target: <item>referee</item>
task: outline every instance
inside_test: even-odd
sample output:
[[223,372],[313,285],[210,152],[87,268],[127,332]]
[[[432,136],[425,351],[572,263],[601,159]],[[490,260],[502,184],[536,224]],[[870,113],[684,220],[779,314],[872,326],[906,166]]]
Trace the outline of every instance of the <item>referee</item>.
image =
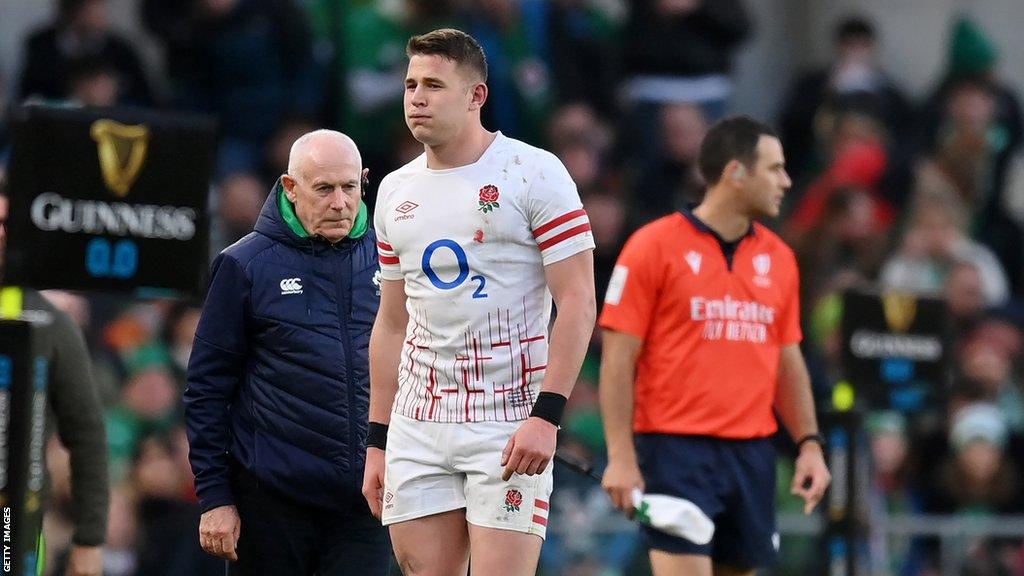
[[775,526],[775,452],[768,439],[778,428],[773,409],[800,445],[792,491],[804,499],[806,514],[816,507],[830,481],[822,450],[807,370],[800,349],[798,270],[792,250],[755,219],[778,216],[785,190],[791,186],[779,140],[769,127],[743,116],[724,119],[710,129],[700,149],[699,168],[708,186],[701,204],[649,223],[631,236],[619,257],[610,282],[599,324],[604,328],[600,396],[609,454],[603,485],[616,506],[632,516],[631,494],[636,487],[650,494],[665,494],[693,502],[716,526],[711,542],[700,544],[644,526],[642,530],[655,576],[672,575],[702,576],[747,575],[775,561],[779,541]]

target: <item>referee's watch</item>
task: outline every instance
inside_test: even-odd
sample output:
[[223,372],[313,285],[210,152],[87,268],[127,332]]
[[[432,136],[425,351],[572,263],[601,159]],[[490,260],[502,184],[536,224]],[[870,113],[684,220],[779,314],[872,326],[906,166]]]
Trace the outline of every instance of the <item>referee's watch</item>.
[[796,443],[797,448],[798,452],[799,452],[803,445],[808,442],[816,442],[824,451],[825,445],[825,440],[823,436],[819,433],[811,433],[813,434],[808,434],[800,438]]

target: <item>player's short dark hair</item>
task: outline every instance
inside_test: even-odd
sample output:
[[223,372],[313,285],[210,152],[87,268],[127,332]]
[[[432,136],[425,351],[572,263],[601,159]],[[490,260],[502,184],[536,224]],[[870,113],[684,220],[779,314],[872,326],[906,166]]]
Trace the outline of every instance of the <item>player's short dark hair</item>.
[[848,16],[837,23],[834,30],[834,40],[836,44],[842,44],[852,41],[864,41],[873,42],[876,36],[873,24],[866,18],[859,16]]
[[416,55],[439,55],[471,70],[477,75],[482,82],[487,82],[488,68],[486,57],[479,43],[471,36],[459,30],[448,28],[444,28],[411,37],[407,43],[406,52],[409,57]]
[[761,136],[777,137],[775,132],[768,126],[748,116],[742,115],[725,118],[719,121],[710,128],[702,143],[698,160],[698,167],[703,178],[709,186],[718,183],[727,164],[735,159],[752,169],[757,159],[757,146]]

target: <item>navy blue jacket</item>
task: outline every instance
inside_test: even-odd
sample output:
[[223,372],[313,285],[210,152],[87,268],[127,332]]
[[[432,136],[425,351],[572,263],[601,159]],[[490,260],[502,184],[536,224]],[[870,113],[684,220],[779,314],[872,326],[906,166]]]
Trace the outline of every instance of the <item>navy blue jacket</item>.
[[301,238],[288,228],[278,208],[279,184],[264,204],[254,231],[220,253],[212,263],[212,277],[189,361],[184,403],[191,462],[202,511],[233,503],[231,480],[237,462],[255,475],[259,481],[298,502],[348,513],[369,511],[361,494],[369,397],[368,351],[370,331],[379,305],[379,291],[373,280],[379,264],[373,229],[357,240],[345,239],[333,245],[316,238]]

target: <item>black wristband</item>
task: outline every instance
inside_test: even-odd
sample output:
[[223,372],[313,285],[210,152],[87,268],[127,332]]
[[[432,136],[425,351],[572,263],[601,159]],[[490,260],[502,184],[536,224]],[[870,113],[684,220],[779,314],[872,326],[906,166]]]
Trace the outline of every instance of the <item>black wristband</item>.
[[814,433],[812,434],[808,434],[802,437],[797,441],[796,445],[798,451],[801,449],[802,445],[808,442],[817,442],[823,449],[825,446],[825,441],[823,436],[819,433]]
[[374,447],[385,451],[388,431],[388,425],[371,421],[368,424],[368,430],[366,444],[367,447]]
[[540,418],[551,423],[557,427],[560,423],[567,401],[566,397],[558,393],[542,391],[540,392],[531,412],[530,416]]

